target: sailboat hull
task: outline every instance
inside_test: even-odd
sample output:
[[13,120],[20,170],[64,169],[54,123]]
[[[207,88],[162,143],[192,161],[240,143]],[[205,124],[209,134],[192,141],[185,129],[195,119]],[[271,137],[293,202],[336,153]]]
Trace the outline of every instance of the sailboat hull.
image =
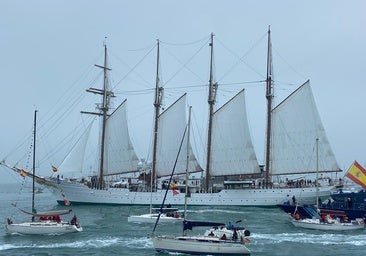
[[351,222],[347,223],[334,222],[334,223],[321,222],[317,219],[312,219],[306,218],[308,219],[294,220],[291,221],[294,226],[303,228],[319,230],[330,231],[340,231],[355,230],[364,229],[364,223],[360,223],[356,221]]
[[250,255],[250,251],[243,243],[239,243],[230,241],[224,241],[217,238],[199,237],[200,236],[177,237],[157,236],[152,238],[153,245],[156,251],[161,252],[167,252],[182,253],[194,255],[200,255],[204,254],[213,255]]
[[[156,223],[157,217],[158,219],[158,214],[145,214],[141,215],[137,215],[129,216],[128,218],[128,222],[143,223]],[[169,217],[164,214],[161,214],[159,218],[159,223],[171,223],[179,221],[183,221],[183,218],[179,217]]]
[[53,235],[64,234],[68,233],[81,232],[83,228],[63,222],[59,223],[55,222],[51,222],[47,221],[48,222],[27,222],[16,224],[6,224],[6,233],[11,234],[37,235]]
[[[306,188],[287,188],[265,189],[233,189],[223,190],[217,193],[192,193],[188,199],[188,205],[212,205],[253,206],[257,206],[274,207],[278,204],[290,201],[294,195],[301,204],[314,204],[316,200],[317,194],[315,186]],[[53,182],[59,188],[54,190],[54,194],[59,204],[64,205],[64,199],[59,192],[61,188],[62,192],[72,204],[96,204],[119,205],[150,205],[150,203],[157,205],[161,205],[161,200],[166,192],[162,189],[152,193],[148,192],[139,192],[131,191],[126,188],[110,188],[102,190],[92,189],[81,183],[64,181],[59,184]],[[184,193],[180,193],[176,195],[169,191],[165,204],[178,205],[184,205]],[[324,200],[330,197],[330,187],[319,187],[319,197]]]

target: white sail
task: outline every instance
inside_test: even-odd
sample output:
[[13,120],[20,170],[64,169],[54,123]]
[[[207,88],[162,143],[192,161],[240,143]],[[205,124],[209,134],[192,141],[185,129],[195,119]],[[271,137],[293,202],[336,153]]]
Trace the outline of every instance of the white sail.
[[83,166],[86,146],[89,138],[93,122],[91,122],[88,126],[87,128],[66,157],[60,165],[58,169],[58,174],[67,176],[70,178],[79,178],[83,176],[82,172],[83,170]]
[[314,100],[309,81],[307,81],[275,108],[272,111],[272,125],[271,160],[270,167],[272,175],[281,174],[292,174],[316,172],[316,139],[319,139],[318,157],[319,161],[319,172],[332,171],[340,171],[323,126]]
[[259,166],[250,135],[246,109],[244,89],[214,113],[213,120],[211,154],[211,167],[210,174],[214,176],[230,175],[251,174],[260,173]]
[[[159,130],[157,138],[156,167],[156,172],[158,177],[167,176],[171,174],[178,154],[180,145],[187,125],[186,114],[186,94],[184,94],[174,103],[162,113],[160,115],[158,119],[159,125],[158,123]],[[202,170],[193,153],[190,143],[187,143],[186,135],[181,148],[181,149],[174,173],[175,174],[184,174],[186,171],[186,157],[187,147],[189,147],[189,172],[198,172]]]
[[124,100],[119,106],[112,114],[108,117],[106,125],[105,147],[104,156],[104,174],[107,175],[125,173],[131,172],[137,170],[138,162],[138,158],[136,154],[133,146],[130,139],[129,134],[127,122],[127,100]]

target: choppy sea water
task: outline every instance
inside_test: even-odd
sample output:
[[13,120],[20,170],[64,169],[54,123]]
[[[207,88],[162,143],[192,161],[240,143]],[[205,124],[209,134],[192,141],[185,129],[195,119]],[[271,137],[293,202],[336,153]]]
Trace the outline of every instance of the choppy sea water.
[[[30,209],[31,205],[31,188],[23,188],[20,194],[18,184],[0,186],[0,214],[3,226],[0,230],[0,255],[129,255],[133,256],[158,255],[167,255],[169,254],[156,253],[148,236],[152,232],[153,224],[135,224],[127,222],[127,217],[132,214],[141,214],[149,212],[149,206],[70,206],[77,216],[84,229],[84,232],[55,236],[6,235],[4,226],[7,217],[11,217],[15,221],[25,221],[27,217],[17,209],[10,205],[15,202],[19,208]],[[366,230],[362,230],[347,232],[329,232],[301,229],[293,227],[286,214],[276,208],[240,207],[223,207],[193,206],[188,208],[189,219],[196,220],[208,220],[226,223],[242,220],[241,224],[251,231],[251,242],[248,246],[253,255],[263,256],[286,255],[306,256],[347,255],[364,255],[366,246]],[[62,209],[66,207],[58,206],[51,193],[44,189],[44,192],[36,195],[36,207],[39,211],[54,209]],[[182,228],[181,223],[159,225],[155,232],[159,234],[181,234]],[[204,229],[197,228],[191,232],[204,233]]]

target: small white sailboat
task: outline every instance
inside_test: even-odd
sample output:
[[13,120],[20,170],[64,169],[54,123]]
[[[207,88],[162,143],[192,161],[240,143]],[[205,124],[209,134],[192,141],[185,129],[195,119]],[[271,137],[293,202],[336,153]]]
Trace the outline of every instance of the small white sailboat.
[[250,255],[249,249],[242,243],[237,242],[228,240],[222,240],[218,237],[204,236],[182,236],[174,237],[160,236],[152,237],[155,250],[159,252],[172,252],[189,254],[202,255]]
[[[250,233],[246,232],[243,236],[238,237],[238,232],[234,229],[230,230],[225,227],[225,229],[228,234],[232,234],[228,240],[225,233],[221,236],[218,234],[215,235],[213,231],[208,232],[204,235],[187,235],[186,231],[198,226],[205,227],[216,227],[216,231],[218,231],[220,226],[224,229],[225,224],[219,223],[200,221],[187,221],[187,214],[188,179],[189,171],[189,151],[187,148],[186,167],[185,198],[184,209],[183,236],[178,236],[156,235],[154,234],[159,218],[155,224],[151,238],[155,249],[158,252],[181,253],[197,255],[201,255],[205,254],[212,255],[250,255],[250,251],[245,244],[248,241],[245,235]],[[176,161],[177,162],[184,141],[189,141],[190,119],[190,111],[189,113],[188,124],[184,133],[177,156]],[[176,165],[175,163],[169,182],[170,185]],[[168,189],[167,189],[162,205],[164,205],[164,203]]]
[[295,220],[297,219],[292,219],[291,221],[294,226],[303,228],[320,230],[327,231],[344,231],[355,230],[364,229],[365,224],[363,219],[358,219],[345,222],[342,222],[339,218],[333,219],[335,218],[331,218],[329,215],[323,220],[318,217],[309,218],[301,219]]
[[[250,255],[250,250],[246,247],[246,243],[250,241],[248,237],[251,233],[247,230],[236,230],[234,227],[230,228],[221,223],[197,221],[189,221],[185,219],[183,222],[183,236],[152,235],[151,237],[154,247],[157,252],[182,253],[196,255]],[[204,227],[213,227],[207,231],[204,235],[187,235],[186,230],[199,226]],[[186,206],[185,208],[184,216],[186,217]]]
[[61,211],[54,211],[34,213],[27,213],[38,219],[33,221],[17,223],[13,223],[11,219],[7,219],[6,229],[6,233],[11,234],[39,235],[55,235],[69,233],[80,232],[84,229],[78,224],[75,214],[70,223],[66,221],[61,220],[60,216],[65,214],[69,214],[72,210],[63,210]]
[[[301,218],[297,210],[297,206],[295,207],[295,211],[293,216],[291,216],[291,222],[295,227],[299,227],[303,228],[320,230],[327,231],[343,231],[352,230],[363,229],[365,225],[363,218],[357,218],[354,220],[349,221],[344,212],[343,214],[343,218],[337,217],[333,217],[328,214],[322,213],[320,216],[319,203],[319,197],[317,194],[316,206],[314,211],[311,211],[312,214],[312,218]],[[318,164],[319,158],[318,160],[319,146],[319,140],[320,139],[316,138],[316,168],[318,171]],[[317,174],[317,184],[318,182],[318,172]],[[318,185],[317,188],[318,191]]]
[[5,226],[6,233],[11,234],[41,235],[45,235],[62,234],[68,233],[79,232],[83,230],[79,224],[76,216],[74,216],[70,222],[63,221],[60,216],[70,213],[72,209],[55,211],[39,212],[36,211],[34,203],[35,191],[35,153],[36,131],[36,123],[37,111],[35,111],[34,116],[33,148],[33,173],[31,174],[21,169],[21,174],[25,175],[26,174],[32,177],[33,182],[32,195],[32,212],[30,212],[20,209],[23,213],[33,216],[32,217],[31,221],[24,222],[18,223],[14,223],[9,217]]

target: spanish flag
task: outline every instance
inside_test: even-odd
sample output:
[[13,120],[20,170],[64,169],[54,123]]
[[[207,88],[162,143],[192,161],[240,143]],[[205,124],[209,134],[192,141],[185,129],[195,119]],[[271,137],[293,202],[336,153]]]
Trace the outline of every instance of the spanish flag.
[[52,170],[53,172],[57,172],[58,171],[57,167],[56,167],[52,165]]
[[170,187],[172,188],[170,189],[174,189],[172,190],[177,189],[177,185],[175,183],[171,183]]
[[176,184],[174,183],[173,182],[170,186],[172,190],[173,196],[176,195],[180,194],[178,193],[180,192],[176,189],[178,188]]
[[365,169],[356,161],[354,161],[353,165],[350,167],[346,174],[346,176],[352,180],[352,181],[366,189],[366,169]]
[[27,176],[26,172],[22,169],[20,172],[20,174],[23,178]]

